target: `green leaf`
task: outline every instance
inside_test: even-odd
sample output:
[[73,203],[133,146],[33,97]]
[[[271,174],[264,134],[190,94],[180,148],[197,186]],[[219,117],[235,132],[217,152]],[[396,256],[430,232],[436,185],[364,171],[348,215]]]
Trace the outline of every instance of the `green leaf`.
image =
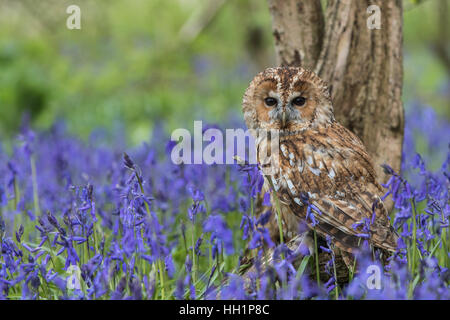
[[303,258],[297,271],[297,278],[299,279],[303,274],[305,270],[307,265],[308,265],[309,259],[312,257],[308,255]]

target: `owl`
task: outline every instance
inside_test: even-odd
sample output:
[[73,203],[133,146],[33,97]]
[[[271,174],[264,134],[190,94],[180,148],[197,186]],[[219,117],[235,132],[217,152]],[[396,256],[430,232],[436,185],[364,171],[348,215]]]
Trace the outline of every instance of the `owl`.
[[[331,240],[334,247],[339,249],[350,258],[366,238],[371,245],[387,253],[395,251],[397,244],[397,236],[390,224],[387,211],[380,197],[385,193],[378,182],[372,161],[359,138],[336,121],[334,117],[331,98],[326,83],[311,71],[295,67],[267,68],[254,78],[245,92],[243,100],[243,112],[246,123],[250,131],[273,130],[278,133],[278,157],[271,175],[267,175],[264,190],[272,189],[271,203],[274,210],[279,205],[279,214],[272,215],[267,226],[273,241],[280,242],[278,219],[280,219],[284,242],[288,241],[299,234],[299,225],[305,225],[309,233],[314,229],[320,238]],[[268,154],[268,142],[259,141],[257,155],[259,162],[263,154]],[[305,237],[305,244],[312,250],[311,237]]]

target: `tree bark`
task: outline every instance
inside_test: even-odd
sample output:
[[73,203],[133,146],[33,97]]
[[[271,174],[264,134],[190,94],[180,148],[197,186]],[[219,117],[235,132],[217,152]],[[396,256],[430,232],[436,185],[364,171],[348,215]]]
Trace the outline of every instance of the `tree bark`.
[[[324,10],[319,0],[269,0],[269,6],[272,17],[273,32],[278,64],[284,66],[300,66],[314,71],[323,79],[329,83],[336,119],[361,138],[373,160],[380,182],[386,182],[387,177],[380,165],[386,163],[399,173],[401,164],[404,118],[402,99],[402,0],[378,0],[374,1],[364,0],[353,1],[349,0],[329,0]],[[367,28],[367,19],[372,13],[367,13],[367,7],[375,4],[381,9],[381,29],[371,29]]]

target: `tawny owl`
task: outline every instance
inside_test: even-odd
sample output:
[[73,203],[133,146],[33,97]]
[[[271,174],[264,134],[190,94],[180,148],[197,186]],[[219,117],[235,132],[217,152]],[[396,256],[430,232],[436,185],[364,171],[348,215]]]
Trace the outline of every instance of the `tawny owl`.
[[[325,82],[312,72],[299,68],[269,68],[257,75],[246,90],[243,101],[244,118],[249,129],[274,129],[279,131],[279,160],[272,176],[268,176],[275,191],[280,204],[281,222],[284,240],[288,241],[299,233],[299,223],[305,223],[312,229],[313,221],[311,217],[307,218],[307,206],[312,207],[313,218],[318,222],[314,227],[318,235],[324,239],[330,235],[335,246],[350,255],[359,246],[363,239],[367,238],[371,245],[391,252],[396,250],[397,236],[390,224],[387,211],[380,197],[384,192],[377,179],[372,162],[361,141],[351,132],[337,122],[334,117],[331,98]],[[278,243],[280,237],[276,215],[273,214],[268,226],[272,239]],[[273,195],[271,199],[272,207],[277,207]],[[365,227],[363,219],[367,218]]]

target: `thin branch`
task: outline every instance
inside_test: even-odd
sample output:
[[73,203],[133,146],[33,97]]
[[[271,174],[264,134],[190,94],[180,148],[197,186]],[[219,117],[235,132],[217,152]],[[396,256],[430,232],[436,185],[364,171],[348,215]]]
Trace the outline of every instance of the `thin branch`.
[[448,5],[447,0],[439,0],[437,7],[438,13],[438,35],[433,44],[432,45],[435,54],[445,67],[448,75],[450,75],[450,53],[448,49],[449,34],[448,33],[449,28],[448,21]]
[[198,36],[212,21],[216,17],[220,10],[226,2],[226,0],[210,0],[205,8],[198,10],[194,11],[182,27],[178,35],[180,42],[186,43],[194,41]]

